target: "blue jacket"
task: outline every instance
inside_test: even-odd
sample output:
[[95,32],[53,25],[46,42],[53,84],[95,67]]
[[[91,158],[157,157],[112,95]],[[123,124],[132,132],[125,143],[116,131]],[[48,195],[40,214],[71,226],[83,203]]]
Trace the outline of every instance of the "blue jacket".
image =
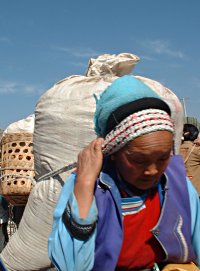
[[[95,192],[96,203],[98,211],[98,221],[97,228],[87,241],[82,241],[72,238],[62,221],[62,214],[65,208],[68,199],[74,209],[74,217],[79,224],[86,224],[93,222],[97,217],[97,212],[94,201],[86,220],[82,220],[78,218],[78,209],[76,201],[74,197],[71,193],[72,192],[75,175],[66,182],[55,210],[53,229],[49,239],[49,254],[50,258],[57,268],[62,271],[69,270],[114,270],[117,262],[120,251],[123,238],[123,227],[121,213],[120,194],[114,182],[114,173],[109,171],[107,167],[101,172],[98,185]],[[165,251],[167,261],[172,262],[186,262],[196,259],[200,266],[200,239],[199,234],[200,224],[199,203],[198,196],[191,184],[186,182],[184,166],[182,160],[179,156],[174,156],[171,161],[165,173],[166,179],[165,191],[160,219],[152,231]],[[192,209],[190,207],[192,202]]]

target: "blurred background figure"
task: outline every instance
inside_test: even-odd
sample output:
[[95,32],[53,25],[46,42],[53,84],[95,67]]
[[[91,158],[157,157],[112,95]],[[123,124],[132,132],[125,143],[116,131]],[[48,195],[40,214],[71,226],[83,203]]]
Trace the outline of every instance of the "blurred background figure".
[[[2,195],[0,195],[0,254],[1,252],[7,243],[9,238],[8,239],[8,234],[7,229],[9,216],[8,203]],[[3,131],[1,128],[0,131],[0,141],[3,133]],[[1,167],[1,147],[0,149],[0,169]]]
[[197,138],[198,140],[199,131],[197,127],[195,125],[191,124],[184,124],[183,133],[183,141],[180,148],[180,154],[182,155],[186,169],[187,174],[190,179],[197,190],[200,197],[200,144],[199,146]]
[[13,206],[12,213],[13,213],[13,217],[12,218],[14,223],[15,223],[18,229],[19,225],[19,224],[23,215],[25,208],[25,206]]
[[8,216],[9,212],[8,211],[8,204],[4,197],[3,198],[0,194],[0,253],[8,242],[8,234],[7,230],[8,222]]

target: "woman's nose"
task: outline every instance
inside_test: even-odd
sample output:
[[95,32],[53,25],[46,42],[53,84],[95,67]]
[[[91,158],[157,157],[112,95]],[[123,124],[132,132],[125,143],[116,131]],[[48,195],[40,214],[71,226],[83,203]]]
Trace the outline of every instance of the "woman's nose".
[[157,174],[158,172],[158,171],[157,167],[155,163],[151,163],[153,164],[148,165],[145,170],[144,173],[144,175],[153,176]]

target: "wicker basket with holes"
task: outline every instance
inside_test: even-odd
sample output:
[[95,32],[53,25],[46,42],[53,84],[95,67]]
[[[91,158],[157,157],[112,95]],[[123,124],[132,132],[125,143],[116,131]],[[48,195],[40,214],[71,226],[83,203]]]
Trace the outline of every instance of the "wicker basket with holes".
[[14,133],[12,134],[6,134],[2,137],[1,142],[1,166],[0,173],[1,171],[0,180],[0,194],[4,196],[10,204],[17,206],[25,206],[32,188],[34,180],[34,167],[33,144],[33,135],[30,133]]

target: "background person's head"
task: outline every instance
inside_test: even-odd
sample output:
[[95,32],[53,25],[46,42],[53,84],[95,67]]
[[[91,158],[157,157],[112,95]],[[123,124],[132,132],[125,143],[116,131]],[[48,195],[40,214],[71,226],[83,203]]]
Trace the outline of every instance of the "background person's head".
[[197,139],[198,135],[199,135],[199,131],[197,127],[195,125],[191,124],[184,124],[183,131],[183,137],[184,141],[195,141],[193,140]]

